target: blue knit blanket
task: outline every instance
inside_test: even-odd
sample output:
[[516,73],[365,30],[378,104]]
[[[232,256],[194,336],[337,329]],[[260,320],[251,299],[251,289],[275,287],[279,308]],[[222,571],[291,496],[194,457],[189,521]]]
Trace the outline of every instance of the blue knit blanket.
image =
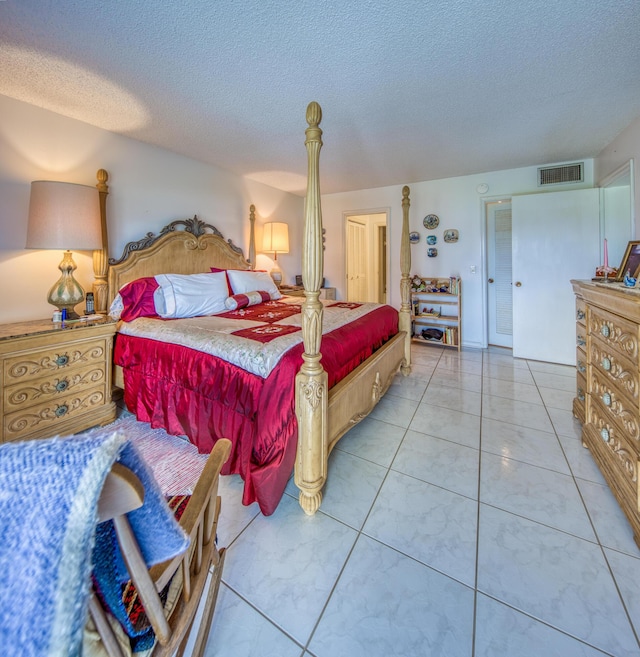
[[101,430],[78,436],[4,444],[0,448],[0,642],[3,657],[71,656],[80,654],[83,627],[86,620],[98,499],[105,479],[114,461],[118,460],[138,474],[145,486],[145,504],[128,516],[148,565],[170,559],[184,550],[189,540],[174,519],[145,464],[123,434]]

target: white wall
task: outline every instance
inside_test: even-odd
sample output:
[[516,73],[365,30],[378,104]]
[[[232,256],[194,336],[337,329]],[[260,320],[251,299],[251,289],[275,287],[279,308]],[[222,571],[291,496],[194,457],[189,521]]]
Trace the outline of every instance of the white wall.
[[632,159],[634,160],[634,177],[635,199],[634,207],[635,227],[635,240],[640,236],[640,117],[623,130],[609,145],[608,144],[594,160],[594,178],[598,184],[615,171]]
[[[249,237],[249,205],[256,204],[258,251],[263,223],[274,220],[288,222],[290,229],[291,252],[278,258],[286,282],[293,282],[295,274],[300,272],[303,211],[303,199],[188,158],[117,135],[0,95],[0,279],[3,283],[3,296],[0,306],[0,323],[49,317],[54,309],[46,301],[47,291],[60,275],[57,268],[63,253],[56,251],[33,251],[25,249],[30,183],[34,180],[45,179],[95,185],[97,169],[104,168],[108,171],[110,192],[107,202],[110,254],[119,258],[125,243],[141,238],[149,231],[156,232],[172,220],[189,218],[196,214],[203,220],[214,225],[248,255]],[[88,290],[93,278],[91,253],[73,252],[77,266],[76,279]],[[272,260],[261,253],[257,259],[257,268],[271,268]]]
[[[536,182],[537,167],[522,168],[411,184],[410,230],[420,232],[420,243],[411,246],[412,264],[411,272],[425,276],[460,276],[463,280],[462,329],[464,345],[480,347],[485,343],[485,329],[483,325],[484,265],[484,234],[483,197],[506,197],[519,194],[540,192]],[[367,213],[389,209],[388,239],[390,252],[390,269],[389,284],[391,305],[400,308],[400,267],[399,252],[402,218],[402,185],[347,193],[326,195],[322,197],[323,224],[326,229],[325,276],[338,290],[338,298],[344,298],[345,289],[344,236],[344,214]],[[437,258],[428,258],[426,240],[427,231],[422,224],[423,217],[431,213],[439,215],[440,223],[436,231],[438,254]],[[443,243],[443,231],[449,228],[459,229],[460,237],[458,243],[448,244]],[[593,161],[585,160],[585,187],[593,187]],[[475,188],[485,182],[490,190],[483,196],[479,195]],[[557,191],[568,187],[559,185],[544,190]],[[476,274],[471,273],[471,267],[476,267]],[[572,190],[580,186],[571,185]]]

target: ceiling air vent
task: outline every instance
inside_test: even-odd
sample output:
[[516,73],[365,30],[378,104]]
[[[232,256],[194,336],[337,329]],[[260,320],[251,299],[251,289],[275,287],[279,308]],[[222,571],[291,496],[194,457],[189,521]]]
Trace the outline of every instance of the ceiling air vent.
[[584,181],[584,163],[581,162],[564,165],[538,168],[538,186],[578,183]]

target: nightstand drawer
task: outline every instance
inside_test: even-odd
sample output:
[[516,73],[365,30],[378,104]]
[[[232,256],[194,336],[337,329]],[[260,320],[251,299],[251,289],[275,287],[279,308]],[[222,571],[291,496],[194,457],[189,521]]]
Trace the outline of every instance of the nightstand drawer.
[[108,401],[105,394],[104,385],[81,392],[60,397],[60,398],[9,413],[4,416],[4,440],[8,441],[46,436],[53,436],[59,433],[68,431],[70,425],[75,419],[87,416],[84,420],[86,427],[92,426],[92,410],[103,407]]
[[106,340],[102,338],[97,340],[78,341],[67,344],[60,344],[42,349],[27,352],[5,358],[3,366],[3,381],[5,386],[10,386],[20,382],[49,378],[53,375],[60,375],[76,367],[105,364],[109,348]]
[[10,413],[35,404],[58,400],[67,394],[72,392],[78,394],[96,386],[100,384],[104,385],[106,381],[106,365],[103,359],[97,363],[81,367],[61,369],[54,374],[43,379],[25,380],[15,385],[3,388],[4,408],[4,413]]

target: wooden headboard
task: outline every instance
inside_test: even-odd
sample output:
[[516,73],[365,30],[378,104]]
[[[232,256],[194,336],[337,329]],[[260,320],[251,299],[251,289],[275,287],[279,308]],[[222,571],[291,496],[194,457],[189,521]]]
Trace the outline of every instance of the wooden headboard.
[[[252,270],[252,263],[245,259],[241,249],[233,244],[230,240],[226,241],[216,228],[195,218],[175,221],[164,227],[158,235],[150,233],[139,241],[127,243],[120,259],[109,258],[108,291],[109,305],[121,287],[127,283],[139,278],[165,273],[189,274],[209,272],[211,267]],[[251,205],[251,222],[252,232],[255,208]]]

